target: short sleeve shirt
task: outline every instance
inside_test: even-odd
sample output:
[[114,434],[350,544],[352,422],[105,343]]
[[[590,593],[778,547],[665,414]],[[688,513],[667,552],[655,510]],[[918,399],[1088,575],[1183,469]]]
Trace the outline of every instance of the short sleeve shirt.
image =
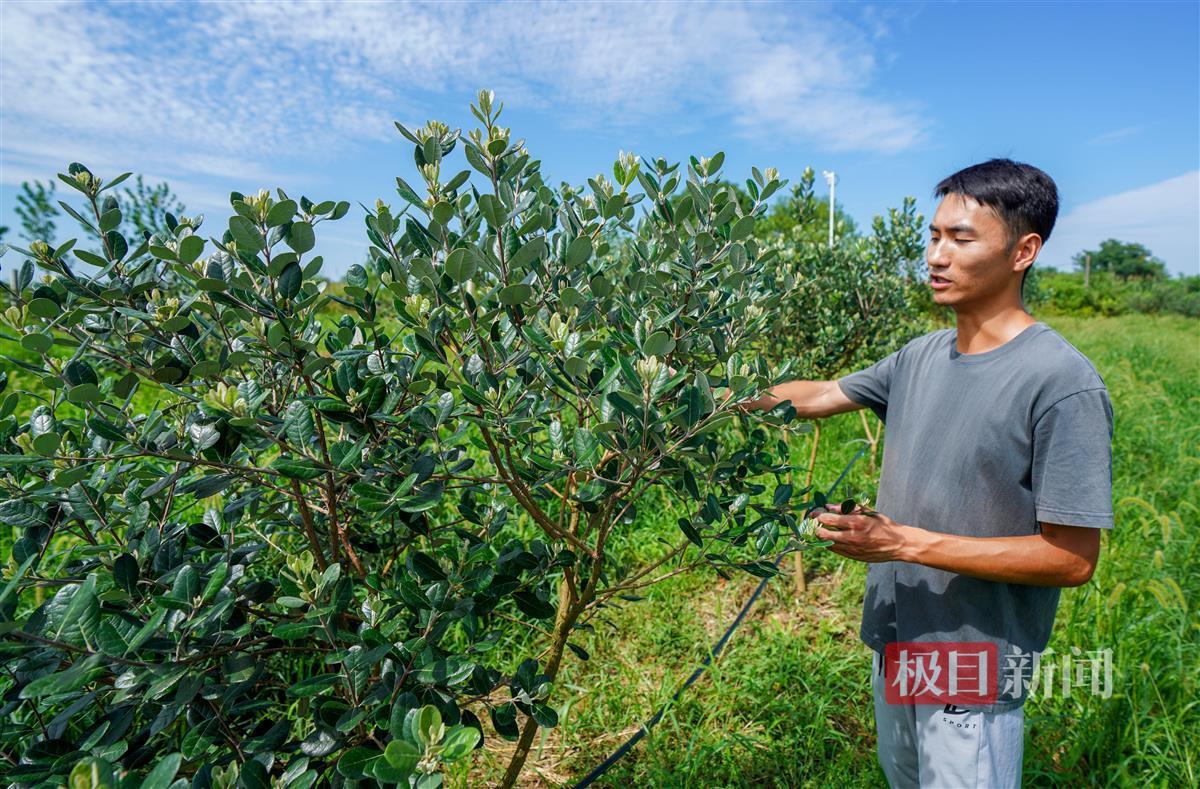
[[[886,424],[883,463],[875,509],[898,522],[937,532],[978,537],[1032,535],[1040,532],[1039,522],[1099,528],[1112,528],[1111,451],[1113,412],[1103,380],[1087,358],[1047,325],[1038,321],[998,348],[974,355],[957,352],[955,329],[943,330],[920,337],[870,367],[841,378],[838,385],[850,400],[872,409]],[[1006,656],[1040,653],[1048,642],[1059,598],[1059,588],[994,582],[906,562],[884,562],[869,566],[860,637],[878,653],[890,642],[995,642],[1003,665]],[[1023,704],[1024,693],[1001,682],[996,703],[988,711],[1010,710]]]

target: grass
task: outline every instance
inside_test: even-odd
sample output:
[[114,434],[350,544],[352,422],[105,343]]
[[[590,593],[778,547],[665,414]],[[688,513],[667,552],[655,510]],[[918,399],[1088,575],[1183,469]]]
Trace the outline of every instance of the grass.
[[[1200,664],[1200,581],[1193,569],[1200,558],[1197,500],[1200,471],[1199,335],[1194,321],[1179,317],[1131,315],[1111,318],[1047,318],[1048,322],[1091,359],[1106,381],[1115,410],[1114,477],[1117,528],[1104,535],[1101,565],[1087,586],[1064,590],[1050,647],[1059,652],[1113,649],[1113,694],[1107,699],[1079,692],[1032,698],[1026,707],[1026,785],[1129,786],[1197,785],[1200,762],[1195,734],[1200,728],[1195,671]],[[715,665],[673,705],[650,735],[600,780],[599,786],[879,786],[885,781],[875,761],[868,650],[856,637],[866,568],[824,551],[807,556],[808,592],[798,596],[792,577],[774,579]],[[555,785],[578,780],[636,730],[698,665],[758,582],[749,576],[727,581],[700,572],[671,578],[648,591],[645,599],[610,611],[606,627],[581,640],[592,660],[567,660],[558,689],[562,725],[542,737],[527,766],[527,785]],[[857,413],[825,420],[815,480],[827,486],[857,449],[864,428]],[[659,550],[649,534],[675,538],[674,513],[668,505],[656,510],[640,544],[622,549],[649,555]],[[507,750],[493,739],[471,781],[498,777]],[[871,489],[876,475],[865,458],[846,481],[852,487]],[[793,447],[797,463],[807,461],[809,436]]]

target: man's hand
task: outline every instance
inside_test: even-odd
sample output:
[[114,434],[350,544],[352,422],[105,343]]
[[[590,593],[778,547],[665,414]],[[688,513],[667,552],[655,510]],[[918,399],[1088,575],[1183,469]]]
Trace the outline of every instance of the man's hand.
[[1000,582],[1059,587],[1077,586],[1086,583],[1094,572],[1100,552],[1100,529],[1041,522],[1039,534],[1004,537],[971,537],[926,530],[916,526],[900,524],[883,514],[857,508],[847,516],[824,511],[815,517],[820,525],[815,532],[820,539],[832,541],[829,550],[846,557],[865,562],[906,561],[977,578]]
[[846,557],[869,563],[900,560],[905,541],[906,532],[910,527],[900,524],[880,513],[856,507],[854,511],[846,515],[824,512],[815,517],[820,524],[815,533],[818,538],[834,542],[828,549]]

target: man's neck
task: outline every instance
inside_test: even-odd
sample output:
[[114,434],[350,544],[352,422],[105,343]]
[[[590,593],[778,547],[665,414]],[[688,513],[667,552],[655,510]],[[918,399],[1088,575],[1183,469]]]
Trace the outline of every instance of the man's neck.
[[956,312],[957,341],[956,345],[958,352],[966,354],[983,353],[1003,345],[1037,321],[1019,304],[1010,303],[989,308],[975,308]]

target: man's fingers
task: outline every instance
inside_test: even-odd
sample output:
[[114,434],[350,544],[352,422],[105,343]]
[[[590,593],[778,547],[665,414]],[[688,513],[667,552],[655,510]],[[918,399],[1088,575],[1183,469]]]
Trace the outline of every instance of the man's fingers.
[[845,535],[840,531],[826,529],[821,527],[818,527],[815,532],[816,536],[820,539],[825,540],[829,540],[835,542],[839,542],[845,539]]

